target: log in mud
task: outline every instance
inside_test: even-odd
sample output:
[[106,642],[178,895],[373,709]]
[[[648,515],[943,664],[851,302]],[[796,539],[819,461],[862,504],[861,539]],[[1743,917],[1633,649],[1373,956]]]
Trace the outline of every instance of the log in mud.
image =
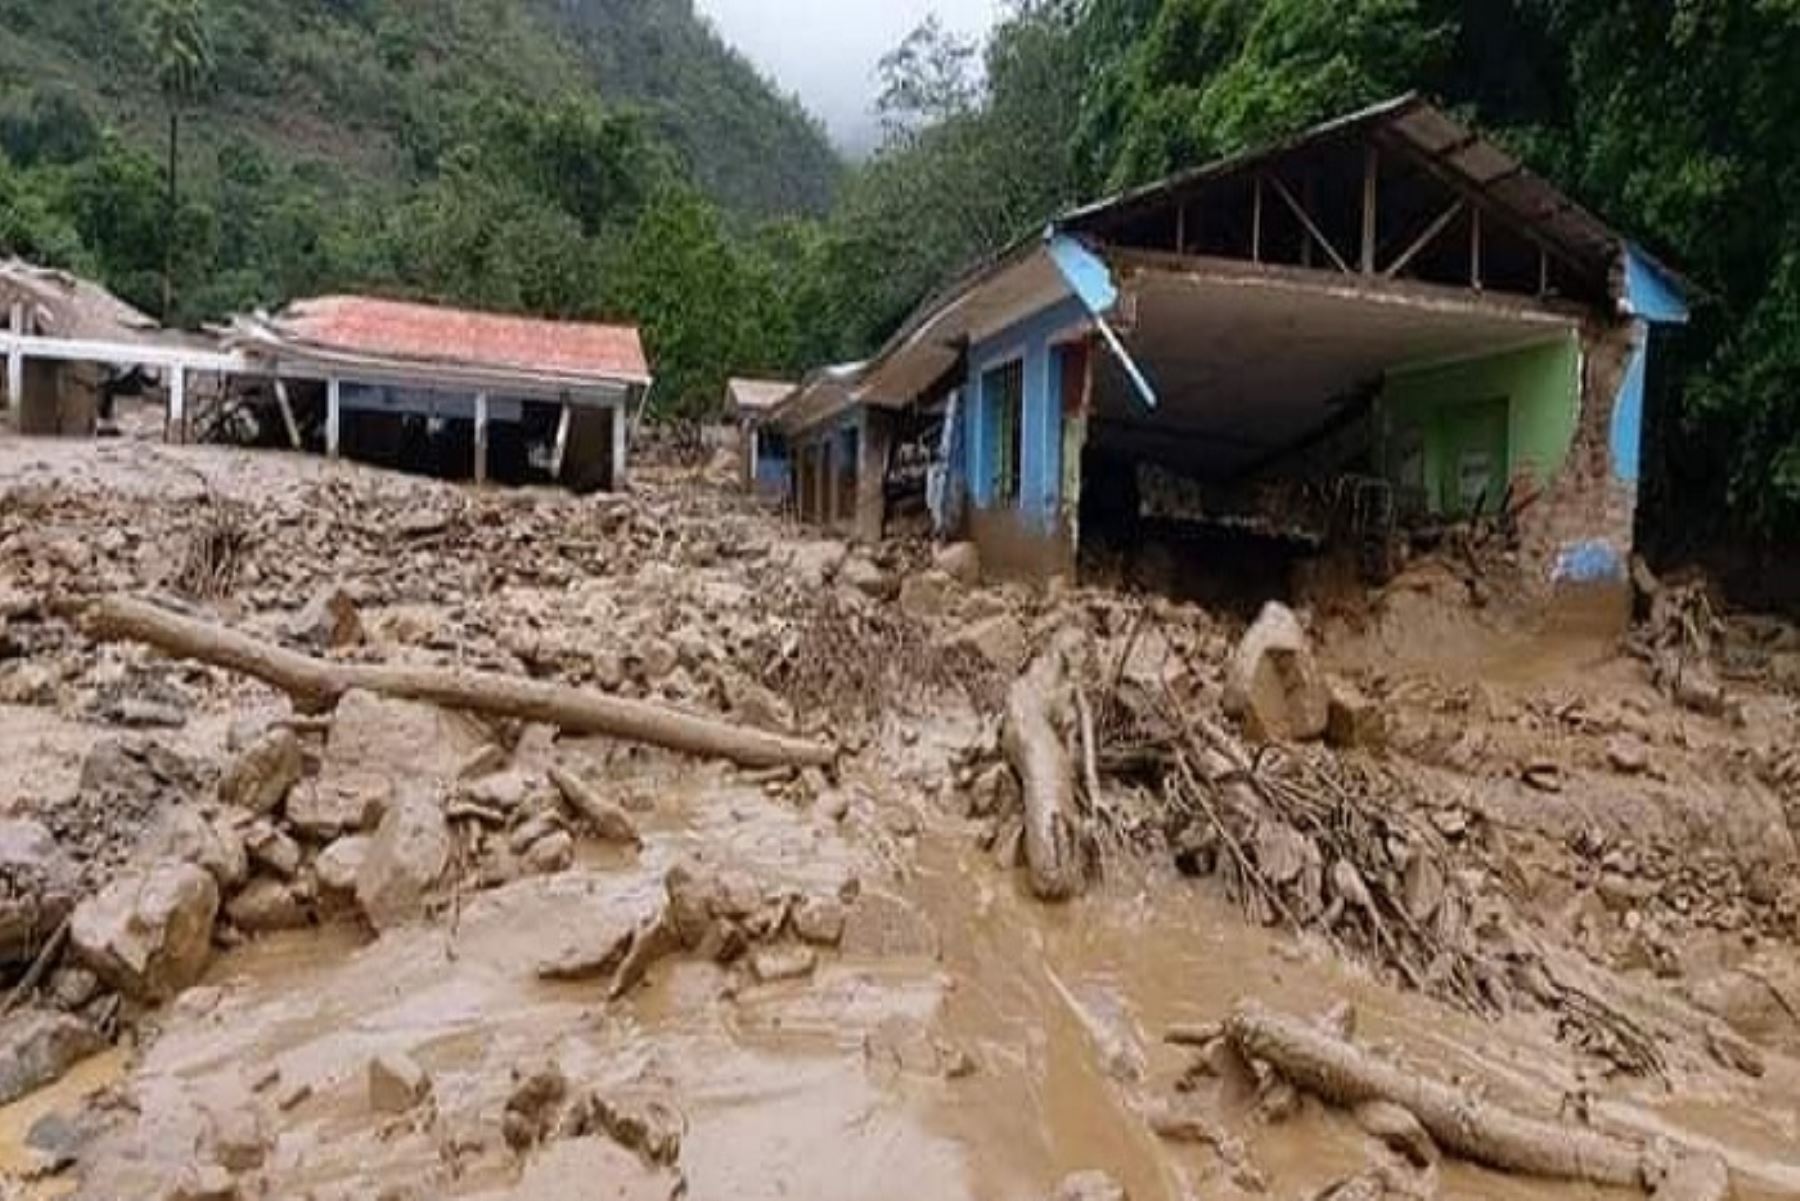
[[248,675],[285,692],[302,713],[319,713],[332,709],[347,692],[358,690],[490,716],[547,724],[571,734],[607,736],[699,756],[721,758],[747,767],[830,766],[837,752],[820,743],[773,734],[640,701],[494,674],[447,669],[335,663],[301,654],[214,623],[187,616],[139,599],[115,595],[97,602],[86,615],[88,632],[104,641],[137,641],[169,654]]
[[1064,901],[1080,893],[1084,879],[1073,763],[1054,715],[1069,689],[1061,656],[1053,651],[1038,658],[1009,690],[1002,740],[1003,750],[1021,784],[1024,813],[1024,848],[1032,891],[1040,900]]

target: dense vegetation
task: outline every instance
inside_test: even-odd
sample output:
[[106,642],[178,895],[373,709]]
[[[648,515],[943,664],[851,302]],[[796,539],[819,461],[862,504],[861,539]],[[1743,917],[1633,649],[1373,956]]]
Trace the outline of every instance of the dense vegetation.
[[[183,105],[184,183],[173,223],[174,317],[185,321],[333,287],[377,288],[557,314],[629,313],[647,328],[664,412],[715,404],[726,371],[785,372],[870,353],[923,295],[964,265],[1030,233],[1057,209],[1413,88],[1438,98],[1511,144],[1540,170],[1685,270],[1698,286],[1696,324],[1671,347],[1650,508],[1694,536],[1792,534],[1800,525],[1800,86],[1800,0],[1018,0],[983,51],[927,25],[892,54],[878,83],[886,139],[869,163],[842,172],[809,120],[721,45],[681,0],[65,0],[0,0],[0,248],[91,270],[147,309],[158,308],[165,243],[164,103]],[[210,16],[210,69],[203,94],[186,101],[162,88],[138,12],[162,3],[202,3]]]

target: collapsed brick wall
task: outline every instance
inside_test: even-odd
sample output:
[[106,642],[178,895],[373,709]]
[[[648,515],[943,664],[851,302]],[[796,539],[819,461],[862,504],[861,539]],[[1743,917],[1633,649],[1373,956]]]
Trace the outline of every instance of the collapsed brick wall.
[[1637,484],[1620,479],[1612,459],[1611,428],[1632,353],[1646,335],[1640,322],[1590,324],[1582,331],[1582,382],[1576,431],[1566,460],[1534,502],[1520,514],[1521,567],[1528,587],[1547,592],[1555,587],[1564,557],[1584,547],[1597,553],[1603,549],[1615,556],[1621,572],[1633,549]]

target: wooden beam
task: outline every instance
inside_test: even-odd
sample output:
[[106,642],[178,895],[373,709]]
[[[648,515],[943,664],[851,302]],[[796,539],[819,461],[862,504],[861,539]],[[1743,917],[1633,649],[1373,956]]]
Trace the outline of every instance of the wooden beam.
[[612,491],[622,491],[625,487],[627,475],[627,424],[624,404],[612,406],[611,487]]
[[339,458],[341,451],[341,381],[333,375],[327,382],[326,449],[328,456],[333,459]]
[[1278,176],[1270,175],[1269,181],[1279,196],[1293,213],[1307,233],[1324,251],[1338,270],[1347,274],[1351,273],[1346,261],[1340,255]]
[[302,449],[302,441],[285,382],[277,377],[274,381],[274,390],[278,405],[288,436],[291,448],[297,451]]
[[564,465],[570,436],[572,419],[572,406],[565,401],[561,407],[553,448],[551,471],[553,478],[559,481],[563,478]]
[[22,401],[24,370],[24,355],[21,343],[24,336],[24,306],[22,302],[14,302],[10,307],[9,328],[12,343],[7,352],[7,402],[16,410],[22,408]]
[[123,368],[136,367],[167,369],[179,366],[188,370],[232,374],[262,374],[260,370],[241,354],[126,342],[111,342],[20,335],[9,330],[0,334],[0,348],[10,356],[16,352],[30,358],[69,362],[88,362]]
[[1383,273],[1386,278],[1395,278],[1421,253],[1433,243],[1466,207],[1463,200],[1457,199],[1433,221],[1393,262]]
[[1470,254],[1470,286],[1476,290],[1482,290],[1482,210],[1475,206],[1472,210]]
[[187,443],[188,437],[186,394],[186,370],[177,365],[170,370],[168,385],[168,404],[166,430],[166,440],[177,443]]
[[1362,210],[1361,251],[1361,272],[1365,275],[1373,275],[1375,271],[1378,217],[1379,169],[1379,149],[1371,143],[1365,149]]
[[473,477],[476,484],[483,484],[487,481],[488,469],[489,400],[487,392],[478,392],[474,399]]
[[1252,252],[1251,257],[1253,262],[1260,263],[1262,258],[1264,187],[1263,177],[1259,172],[1255,177],[1253,183],[1252,218]]

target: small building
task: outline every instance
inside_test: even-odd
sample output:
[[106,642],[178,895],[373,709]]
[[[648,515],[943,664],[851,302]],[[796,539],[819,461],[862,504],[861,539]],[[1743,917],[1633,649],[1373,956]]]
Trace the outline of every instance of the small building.
[[245,372],[272,378],[296,443],[300,442],[289,385],[321,393],[325,453],[455,477],[555,480],[578,490],[619,487],[626,472],[627,411],[652,381],[635,327],[548,320],[354,296],[301,300],[278,313],[237,318],[225,333],[225,345],[242,357]]
[[[775,416],[796,443],[801,514],[880,533],[880,505],[907,438],[920,438],[932,455],[931,509],[940,527],[975,539],[989,568],[1036,579],[1156,550],[1182,573],[1246,570],[1261,558],[1298,560],[1338,537],[1371,541],[1482,517],[1513,531],[1527,577],[1545,585],[1624,581],[1633,535],[1644,397],[1653,329],[1687,320],[1680,279],[1487,139],[1410,95],[1070,213],[926,300],[867,365],[809,380]],[[856,504],[807,505],[806,445],[841,436],[842,455],[825,458],[826,490]]]
[[786,440],[782,432],[767,420],[772,411],[795,390],[795,384],[788,382],[734,377],[726,385],[726,409],[738,429],[741,460],[742,483],[746,491],[773,498],[785,498],[789,490],[789,460]]
[[213,349],[206,338],[171,332],[96,283],[67,272],[43,268],[16,259],[0,262],[0,347],[6,359],[5,400],[17,432],[29,435],[91,436],[110,411],[112,397],[119,392],[143,390],[172,357],[190,354],[204,355]]
[[887,425],[875,409],[862,403],[856,389],[866,364],[850,363],[818,369],[808,375],[771,416],[770,423],[786,439],[791,456],[790,490],[793,507],[800,520],[872,541],[882,536],[885,518],[884,490],[887,460]]

